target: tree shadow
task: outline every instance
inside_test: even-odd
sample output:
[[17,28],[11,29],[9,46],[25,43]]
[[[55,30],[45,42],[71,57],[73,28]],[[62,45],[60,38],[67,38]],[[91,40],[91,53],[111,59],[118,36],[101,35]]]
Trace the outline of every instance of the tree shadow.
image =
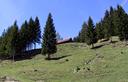
[[46,58],[44,59],[47,60],[59,60],[70,56],[72,55],[66,55],[64,56],[51,58],[50,59]]
[[[16,60],[14,61],[19,61],[24,60],[31,59],[37,55],[41,53],[41,49],[36,49],[32,50],[26,51],[20,54],[17,54],[14,58]],[[12,60],[13,58],[13,57],[9,57],[11,58],[8,58],[8,60]]]
[[[17,54],[14,58],[15,60],[13,61],[19,61],[31,59],[37,55],[41,53],[41,49],[33,49],[35,50],[26,51],[21,54]],[[66,56],[57,57],[49,58],[51,59],[45,58],[45,60],[59,60],[65,58],[69,56],[72,56],[70,55],[64,55]],[[14,57],[10,57],[10,58],[4,60],[12,60],[13,58]]]
[[97,49],[103,47],[105,45],[101,44],[103,45],[99,45],[92,48],[90,49]]
[[111,43],[114,43],[112,44],[119,42],[117,41],[111,41]]

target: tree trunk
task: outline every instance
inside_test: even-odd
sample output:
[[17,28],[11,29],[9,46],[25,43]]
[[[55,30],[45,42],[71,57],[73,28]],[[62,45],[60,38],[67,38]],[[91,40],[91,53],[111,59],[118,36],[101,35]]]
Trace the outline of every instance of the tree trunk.
[[127,46],[127,40],[125,38],[125,46]]
[[50,54],[48,54],[48,58],[46,59],[50,60],[51,58]]
[[15,61],[15,57],[14,59],[15,55],[15,52],[13,50],[13,62]]
[[110,43],[112,43],[112,37],[110,37]]
[[94,48],[94,44],[92,44],[92,50]]
[[14,61],[14,53],[13,55],[13,63]]
[[36,49],[36,43],[34,43],[34,49]]

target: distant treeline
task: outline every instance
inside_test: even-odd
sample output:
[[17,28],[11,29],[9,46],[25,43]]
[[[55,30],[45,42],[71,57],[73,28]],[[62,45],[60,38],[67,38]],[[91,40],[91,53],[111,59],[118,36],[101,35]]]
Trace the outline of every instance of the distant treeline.
[[123,6],[117,5],[117,8],[110,7],[110,9],[108,10],[106,10],[105,15],[101,20],[100,22],[96,23],[96,24],[95,26],[92,19],[90,16],[88,22],[84,22],[82,26],[82,28],[77,37],[74,38],[74,41],[79,42],[84,42],[90,45],[92,44],[92,47],[94,43],[101,39],[107,39],[111,41],[112,41],[111,37],[114,36],[119,36],[119,38],[122,42],[123,40],[127,41],[128,39],[128,15],[122,7]]

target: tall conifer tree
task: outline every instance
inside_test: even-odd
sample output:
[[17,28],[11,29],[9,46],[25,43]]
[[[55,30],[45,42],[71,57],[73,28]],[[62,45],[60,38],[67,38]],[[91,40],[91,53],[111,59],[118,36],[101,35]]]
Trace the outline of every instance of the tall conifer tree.
[[48,17],[44,30],[43,38],[42,47],[42,54],[43,54],[47,55],[46,54],[48,55],[48,59],[51,59],[51,55],[57,52],[56,41],[56,32],[53,21],[51,13],[49,13]]
[[93,21],[91,17],[89,17],[88,22],[88,27],[86,33],[86,42],[88,45],[92,45],[92,48],[94,48],[94,43],[96,43],[97,42],[96,33],[94,26],[94,25]]
[[80,32],[80,35],[79,36],[80,42],[86,42],[86,31],[88,27],[88,26],[85,21],[82,26],[82,28]]

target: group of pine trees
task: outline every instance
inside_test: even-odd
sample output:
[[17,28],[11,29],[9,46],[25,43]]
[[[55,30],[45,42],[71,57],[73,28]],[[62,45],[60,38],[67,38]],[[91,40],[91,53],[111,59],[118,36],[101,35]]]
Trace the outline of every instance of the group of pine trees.
[[119,36],[119,39],[122,41],[127,41],[128,39],[128,15],[120,5],[117,5],[117,8],[110,7],[110,9],[108,10],[106,10],[105,15],[101,20],[100,22],[96,23],[96,25],[94,25],[93,21],[90,16],[87,23],[85,21],[84,24],[83,23],[82,27],[81,31],[80,31],[78,36],[74,38],[74,41],[79,42],[84,42],[88,44],[88,45],[92,45],[93,48],[93,44],[97,42],[98,40],[102,39],[106,39],[110,40],[111,43],[112,41],[112,36]]
[[16,20],[13,25],[11,25],[6,31],[5,29],[1,37],[0,38],[0,56],[4,58],[5,56],[5,58],[8,57],[12,57],[13,55],[13,59],[15,55],[20,54],[25,51],[31,49],[32,45],[36,45],[36,43],[40,43],[41,34],[40,25],[38,17],[36,17],[34,21],[31,17],[28,23],[26,20],[23,24],[22,24],[20,28],[18,27],[17,22]]
[[[3,32],[2,36],[0,36],[0,58],[9,58],[11,57],[14,61],[15,56],[19,55],[18,56],[23,55],[24,54],[21,54],[32,49],[33,45],[35,50],[36,48],[36,43],[42,44],[42,48],[41,52],[44,56],[45,55],[47,54],[47,58],[49,59],[51,58],[51,54],[56,53],[57,51],[56,43],[57,41],[56,35],[57,36],[53,21],[51,13],[48,16],[48,18],[46,22],[46,25],[45,26],[43,35],[41,37],[41,32],[40,23],[38,17],[34,18],[36,19],[34,21],[31,17],[29,20],[30,21],[25,21],[21,26],[20,28],[18,27],[17,22],[16,20],[13,25],[8,28],[8,29]],[[41,38],[43,39],[41,43]],[[29,55],[31,55],[30,53]]]
[[93,44],[97,42],[96,33],[95,29],[94,26],[95,28],[93,21],[91,17],[90,16],[87,23],[85,22],[83,23],[81,31],[80,31],[78,36],[74,38],[74,41],[78,42],[87,43],[88,45],[92,45],[93,48],[95,46]]
[[[42,46],[41,53],[43,54],[47,54],[47,58],[50,59],[51,59],[51,55],[57,52],[57,50],[56,43],[59,38],[60,40],[60,38],[59,34],[56,34],[56,32],[52,17],[51,13],[49,13],[44,30],[43,34],[41,36],[41,32],[40,23],[38,17],[34,18],[36,19],[34,21],[31,17],[29,20],[30,21],[25,21],[21,26],[20,28],[18,27],[17,22],[16,20],[13,25],[3,32],[2,36],[0,36],[0,57],[3,58],[13,57],[14,60],[15,55],[22,55],[22,53],[26,51],[31,50],[34,45],[34,50],[36,47],[36,43],[42,43]],[[74,38],[74,41],[79,42],[87,43],[88,45],[92,45],[92,49],[94,47],[94,43],[101,39],[106,39],[111,41],[112,43],[112,36],[119,36],[119,38],[122,42],[122,40],[127,41],[128,39],[128,15],[120,5],[118,5],[117,8],[110,7],[110,9],[108,10],[106,10],[105,15],[101,20],[100,22],[96,23],[96,25],[95,26],[91,17],[89,17],[88,21],[83,23],[81,31],[80,31],[78,36]],[[40,40],[42,37],[42,42]]]

